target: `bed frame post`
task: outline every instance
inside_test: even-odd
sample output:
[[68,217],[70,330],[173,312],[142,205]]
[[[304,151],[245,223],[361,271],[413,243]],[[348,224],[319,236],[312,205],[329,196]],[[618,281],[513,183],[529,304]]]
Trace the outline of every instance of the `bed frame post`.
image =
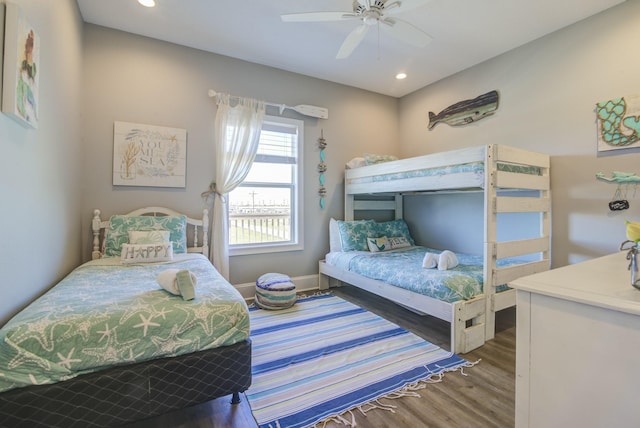
[[345,221],[353,221],[354,219],[355,204],[354,200],[354,196],[353,194],[349,194],[345,192]]
[[209,220],[208,209],[204,209],[203,212],[202,221],[203,239],[202,248],[202,252],[208,259],[209,255],[208,237],[209,229]]
[[496,189],[497,151],[497,145],[487,145],[485,155],[485,178],[484,201],[484,226],[483,277],[483,288],[486,306],[485,312],[488,316],[485,317],[485,341],[493,338],[495,334],[495,318],[493,315],[493,296],[495,292],[494,273],[497,261],[496,254],[497,227],[496,202],[497,193]]
[[95,209],[93,213],[92,226],[93,241],[92,256],[92,260],[101,258],[100,245],[100,238],[101,220],[100,215],[101,213],[99,209]]
[[395,194],[395,219],[403,219],[403,197],[401,194],[397,194],[396,196]]
[[[551,221],[550,206],[545,210],[540,212],[539,216],[540,226],[540,234],[539,236],[547,238],[548,242],[546,250],[542,252],[542,260],[549,260],[548,268],[551,269]],[[539,199],[551,201],[551,191],[549,188],[539,191]],[[550,182],[550,174],[549,167],[547,167],[542,169],[542,174]]]

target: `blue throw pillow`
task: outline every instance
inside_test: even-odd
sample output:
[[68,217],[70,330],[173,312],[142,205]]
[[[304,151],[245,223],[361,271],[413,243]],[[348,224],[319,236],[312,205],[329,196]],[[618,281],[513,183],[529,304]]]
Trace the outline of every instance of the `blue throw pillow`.
[[372,220],[361,220],[357,221],[338,221],[338,226],[342,247],[342,251],[369,251],[367,242],[367,238],[373,237],[377,237],[376,233],[374,229],[376,223]]
[[415,245],[415,242],[411,236],[408,227],[406,223],[403,219],[396,219],[398,220],[389,221],[385,222],[375,223],[374,227],[375,229],[375,237],[379,237],[383,236],[390,237],[404,237],[412,246]]

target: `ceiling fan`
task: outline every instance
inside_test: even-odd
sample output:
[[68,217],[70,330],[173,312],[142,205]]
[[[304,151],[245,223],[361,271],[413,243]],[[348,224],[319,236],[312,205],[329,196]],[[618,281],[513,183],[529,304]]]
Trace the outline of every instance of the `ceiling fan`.
[[432,39],[428,34],[408,22],[392,16],[387,16],[407,11],[426,4],[429,0],[353,0],[353,11],[336,11],[283,14],[280,19],[285,22],[319,22],[353,20],[358,20],[362,23],[348,34],[335,57],[339,59],[347,58],[362,41],[370,28],[375,25],[392,36],[404,42],[417,47],[425,47]]

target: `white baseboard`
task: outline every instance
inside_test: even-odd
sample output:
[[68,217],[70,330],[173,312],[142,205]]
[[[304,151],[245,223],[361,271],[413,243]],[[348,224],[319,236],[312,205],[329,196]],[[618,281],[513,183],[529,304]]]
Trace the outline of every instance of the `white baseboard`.
[[[314,291],[318,290],[318,275],[306,275],[308,276],[295,277],[291,278],[292,282],[296,285],[296,292]],[[255,295],[255,283],[244,283],[240,284],[234,284],[234,286],[241,294],[245,300],[253,300]]]

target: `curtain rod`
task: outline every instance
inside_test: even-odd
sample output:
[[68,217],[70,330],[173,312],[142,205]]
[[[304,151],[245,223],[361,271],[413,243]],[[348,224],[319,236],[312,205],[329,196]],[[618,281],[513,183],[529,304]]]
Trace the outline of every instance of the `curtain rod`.
[[[309,105],[304,105],[288,106],[284,104],[279,104],[268,102],[264,102],[265,105],[278,108],[281,115],[285,109],[292,110],[306,116],[324,119],[328,119],[328,109],[321,107]],[[215,97],[219,94],[214,90],[210,88],[208,92],[209,97]],[[229,96],[238,100],[240,97],[232,95]]]

